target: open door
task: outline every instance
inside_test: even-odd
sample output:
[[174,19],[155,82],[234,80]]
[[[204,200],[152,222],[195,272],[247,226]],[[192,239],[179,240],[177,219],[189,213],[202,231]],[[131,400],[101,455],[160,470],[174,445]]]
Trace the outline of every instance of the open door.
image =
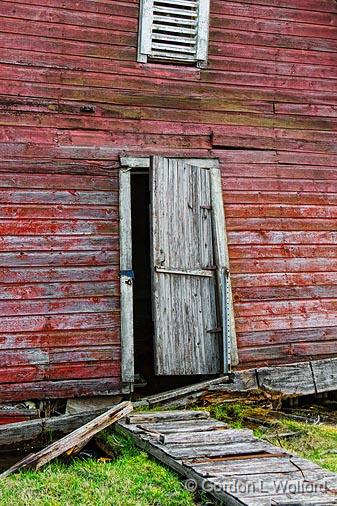
[[155,371],[157,375],[202,375],[224,373],[224,344],[223,340],[225,323],[222,312],[223,308],[219,287],[219,268],[215,244],[210,165],[199,160],[165,158],[156,156],[152,158],[150,175],[152,230],[152,259],[154,342]]

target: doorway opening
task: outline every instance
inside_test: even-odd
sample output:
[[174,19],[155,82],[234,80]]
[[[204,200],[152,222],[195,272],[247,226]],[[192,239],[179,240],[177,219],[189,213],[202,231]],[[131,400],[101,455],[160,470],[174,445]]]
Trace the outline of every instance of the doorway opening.
[[120,185],[120,261],[121,291],[122,379],[125,391],[131,391],[135,388],[145,394],[149,394],[186,385],[227,372],[230,357],[228,345],[231,334],[229,314],[231,296],[225,247],[224,224],[220,174],[216,161],[207,159],[135,158],[121,158]]
[[152,313],[151,250],[150,203],[150,184],[148,171],[134,170],[130,172],[131,178],[130,184],[131,188],[131,223],[132,245],[132,264],[134,273],[133,288],[133,308],[134,360],[135,386],[138,392],[150,394],[171,388],[176,388],[190,384],[202,379],[201,375],[195,376],[159,376],[155,375],[154,356],[154,329]]
[[154,377],[153,333],[151,283],[150,242],[150,199],[149,176],[148,172],[134,171],[131,174],[131,209],[132,243],[132,253],[134,277],[133,285],[134,345],[134,360],[135,376],[140,378],[140,383],[142,378],[148,383],[150,378]]

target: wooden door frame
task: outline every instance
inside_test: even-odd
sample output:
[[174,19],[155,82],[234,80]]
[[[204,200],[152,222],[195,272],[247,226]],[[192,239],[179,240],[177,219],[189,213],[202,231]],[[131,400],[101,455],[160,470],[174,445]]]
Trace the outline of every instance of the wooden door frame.
[[[219,292],[219,301],[224,297],[226,302],[221,305],[221,314],[223,325],[227,329],[223,332],[224,336],[224,348],[227,348],[228,364],[224,364],[224,373],[230,372],[231,366],[239,364],[234,312],[230,268],[227,233],[223,198],[221,173],[218,159],[215,160],[214,166],[210,168],[211,194],[211,201],[213,216],[214,254],[217,267],[217,277]],[[225,306],[227,310],[226,316],[222,313]]]
[[[119,195],[120,229],[119,233],[120,239],[120,288],[121,328],[121,372],[123,388],[123,392],[129,392],[133,390],[134,376],[134,342],[133,319],[133,295],[132,278],[126,274],[132,270],[132,231],[131,208],[131,169],[150,169],[151,157],[136,157],[120,156]],[[211,198],[213,210],[213,215],[215,246],[215,259],[218,266],[218,284],[221,294],[223,293],[223,279],[222,272],[227,273],[228,292],[227,305],[229,319],[227,320],[230,337],[230,363],[235,366],[238,362],[238,357],[232,294],[230,276],[230,270],[224,208],[221,186],[221,176],[219,166],[219,160],[215,158],[191,158],[181,157],[193,165],[210,169],[211,189]]]
[[134,341],[133,318],[133,285],[132,276],[127,276],[128,271],[132,271],[132,235],[131,202],[131,176],[129,167],[125,166],[120,168],[119,179],[119,229],[120,251],[120,309],[121,353],[121,369],[122,389],[123,393],[128,393],[133,391],[134,377]]

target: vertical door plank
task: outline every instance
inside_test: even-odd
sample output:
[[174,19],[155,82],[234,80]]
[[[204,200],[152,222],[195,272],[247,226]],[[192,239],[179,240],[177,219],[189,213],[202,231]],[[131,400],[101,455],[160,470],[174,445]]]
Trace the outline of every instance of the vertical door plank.
[[[122,380],[125,391],[132,387],[134,380],[134,346],[133,323],[133,289],[132,280],[121,274],[120,280],[121,312],[121,328]],[[130,172],[129,169],[121,169],[120,174],[120,265],[120,271],[132,271],[132,253],[131,192]]]
[[[212,226],[210,175],[209,170],[188,164],[186,160],[170,159],[154,157],[152,165],[152,222],[153,240],[152,244],[153,276],[153,312],[155,331],[155,367],[157,375],[215,374],[221,372],[221,341],[219,333],[209,332],[219,326],[217,311],[215,274],[195,275],[187,273],[205,270],[214,264]],[[176,270],[187,274],[177,274],[170,272]],[[155,269],[160,267],[160,273]]]

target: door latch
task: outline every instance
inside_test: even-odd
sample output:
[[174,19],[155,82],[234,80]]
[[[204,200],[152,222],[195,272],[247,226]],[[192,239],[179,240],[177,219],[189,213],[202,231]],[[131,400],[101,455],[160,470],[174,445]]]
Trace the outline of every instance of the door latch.
[[124,278],[124,277],[128,278],[125,282],[126,284],[131,285],[133,281],[134,278],[135,280],[135,275],[133,270],[122,270],[119,272],[119,276],[120,278]]

